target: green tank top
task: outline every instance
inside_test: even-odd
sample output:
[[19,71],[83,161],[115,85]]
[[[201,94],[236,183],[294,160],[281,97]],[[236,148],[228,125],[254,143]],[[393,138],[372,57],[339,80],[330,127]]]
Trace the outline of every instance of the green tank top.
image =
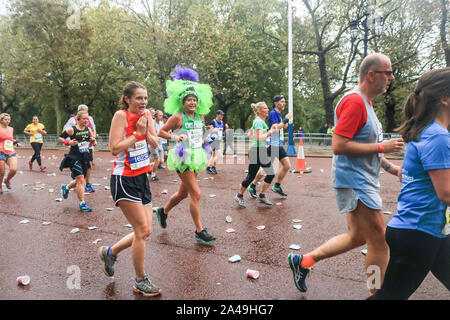
[[182,113],[183,121],[181,129],[188,137],[188,147],[195,149],[202,148],[203,138],[203,134],[205,130],[203,121],[196,112],[193,119],[188,116],[183,112]]
[[252,128],[253,132],[254,130],[254,136],[252,139],[252,147],[255,147],[266,146],[267,142],[268,141],[258,141],[258,139],[256,137],[256,130],[262,130],[263,135],[264,134],[267,132],[268,128],[267,124],[263,120],[258,117],[253,121]]

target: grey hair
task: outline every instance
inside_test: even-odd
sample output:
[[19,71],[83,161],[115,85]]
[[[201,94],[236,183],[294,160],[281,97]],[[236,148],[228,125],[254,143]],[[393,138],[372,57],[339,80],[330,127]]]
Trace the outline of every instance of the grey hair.
[[82,105],[79,105],[77,111],[81,111],[83,109],[88,109],[88,106],[84,104],[80,104]]

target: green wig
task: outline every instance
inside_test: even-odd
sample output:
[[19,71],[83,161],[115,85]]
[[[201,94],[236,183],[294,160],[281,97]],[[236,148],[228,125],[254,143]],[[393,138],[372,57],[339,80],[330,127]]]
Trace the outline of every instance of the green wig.
[[[176,69],[177,73],[170,73],[175,80],[168,80],[166,83],[166,87],[168,98],[165,99],[164,104],[164,112],[168,114],[173,114],[182,112],[184,110],[183,99],[189,95],[193,95],[198,99],[198,104],[195,113],[202,115],[208,114],[213,103],[211,98],[213,97],[211,87],[206,84],[201,84],[195,81],[195,77],[183,76],[183,73],[178,70],[183,70],[185,74],[194,73],[196,72],[188,68],[184,68],[177,66]],[[186,72],[187,69],[190,72]]]

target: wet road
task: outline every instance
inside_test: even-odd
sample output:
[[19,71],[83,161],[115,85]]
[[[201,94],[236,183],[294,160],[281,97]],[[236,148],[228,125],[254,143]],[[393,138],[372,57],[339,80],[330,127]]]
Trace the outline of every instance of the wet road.
[[[264,299],[287,300],[342,299],[346,300],[365,299],[368,293],[365,277],[363,247],[318,263],[310,273],[308,293],[301,293],[295,288],[287,259],[288,252],[305,252],[313,249],[335,235],[346,231],[346,218],[338,213],[330,178],[331,158],[307,158],[306,162],[314,172],[299,176],[289,173],[282,186],[289,195],[285,200],[272,192],[267,193],[274,204],[270,209],[246,195],[247,209],[239,209],[233,199],[245,174],[245,157],[240,157],[228,160],[240,163],[217,165],[218,175],[211,176],[202,171],[198,177],[202,192],[201,211],[203,224],[217,239],[213,248],[195,243],[194,228],[188,209],[188,199],[170,212],[167,229],[161,230],[154,215],[153,231],[147,244],[146,266],[152,280],[164,290],[156,300]],[[69,172],[57,170],[64,151],[43,150],[47,172],[29,171],[27,162],[32,150],[18,150],[20,171],[13,180],[13,189],[0,196],[0,299],[32,300],[73,299],[126,300],[145,299],[131,291],[134,274],[130,249],[121,253],[115,266],[115,278],[108,278],[103,274],[97,252],[100,246],[113,244],[131,231],[119,208],[115,208],[108,189],[112,156],[105,152],[96,152],[95,168],[92,174],[92,183],[96,184],[96,192],[86,196],[86,201],[95,210],[91,213],[80,213],[74,191],[69,195],[69,199],[57,203],[56,198],[61,198],[60,185],[70,181]],[[154,206],[164,205],[168,199],[178,188],[178,177],[174,171],[158,170],[159,182],[151,182]],[[388,174],[381,174],[383,210],[395,213],[400,184],[396,178]],[[450,295],[443,285],[430,274],[411,299],[430,299],[449,300]],[[31,277],[30,286],[17,286],[16,277],[25,274]],[[260,277],[255,280],[245,277],[247,268],[260,271]],[[293,229],[293,219],[301,219],[302,230]],[[243,259],[233,264],[227,259],[236,254]],[[300,250],[288,249],[292,243],[301,246]],[[226,216],[232,216],[232,223],[225,222]],[[295,168],[296,159],[291,157],[291,164]],[[232,234],[225,231],[230,228],[236,229]],[[70,233],[75,228],[81,229],[78,233]],[[385,214],[385,220],[389,221],[391,215]],[[262,225],[266,226],[264,230],[256,229]],[[160,194],[166,188],[169,194]],[[21,224],[25,218],[31,222]]]

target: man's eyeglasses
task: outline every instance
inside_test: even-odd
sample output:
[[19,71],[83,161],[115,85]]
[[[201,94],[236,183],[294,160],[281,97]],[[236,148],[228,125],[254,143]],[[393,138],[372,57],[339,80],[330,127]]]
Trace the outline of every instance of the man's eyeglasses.
[[380,71],[372,70],[376,73],[383,73],[387,76],[389,77],[389,76],[393,75],[393,71]]

